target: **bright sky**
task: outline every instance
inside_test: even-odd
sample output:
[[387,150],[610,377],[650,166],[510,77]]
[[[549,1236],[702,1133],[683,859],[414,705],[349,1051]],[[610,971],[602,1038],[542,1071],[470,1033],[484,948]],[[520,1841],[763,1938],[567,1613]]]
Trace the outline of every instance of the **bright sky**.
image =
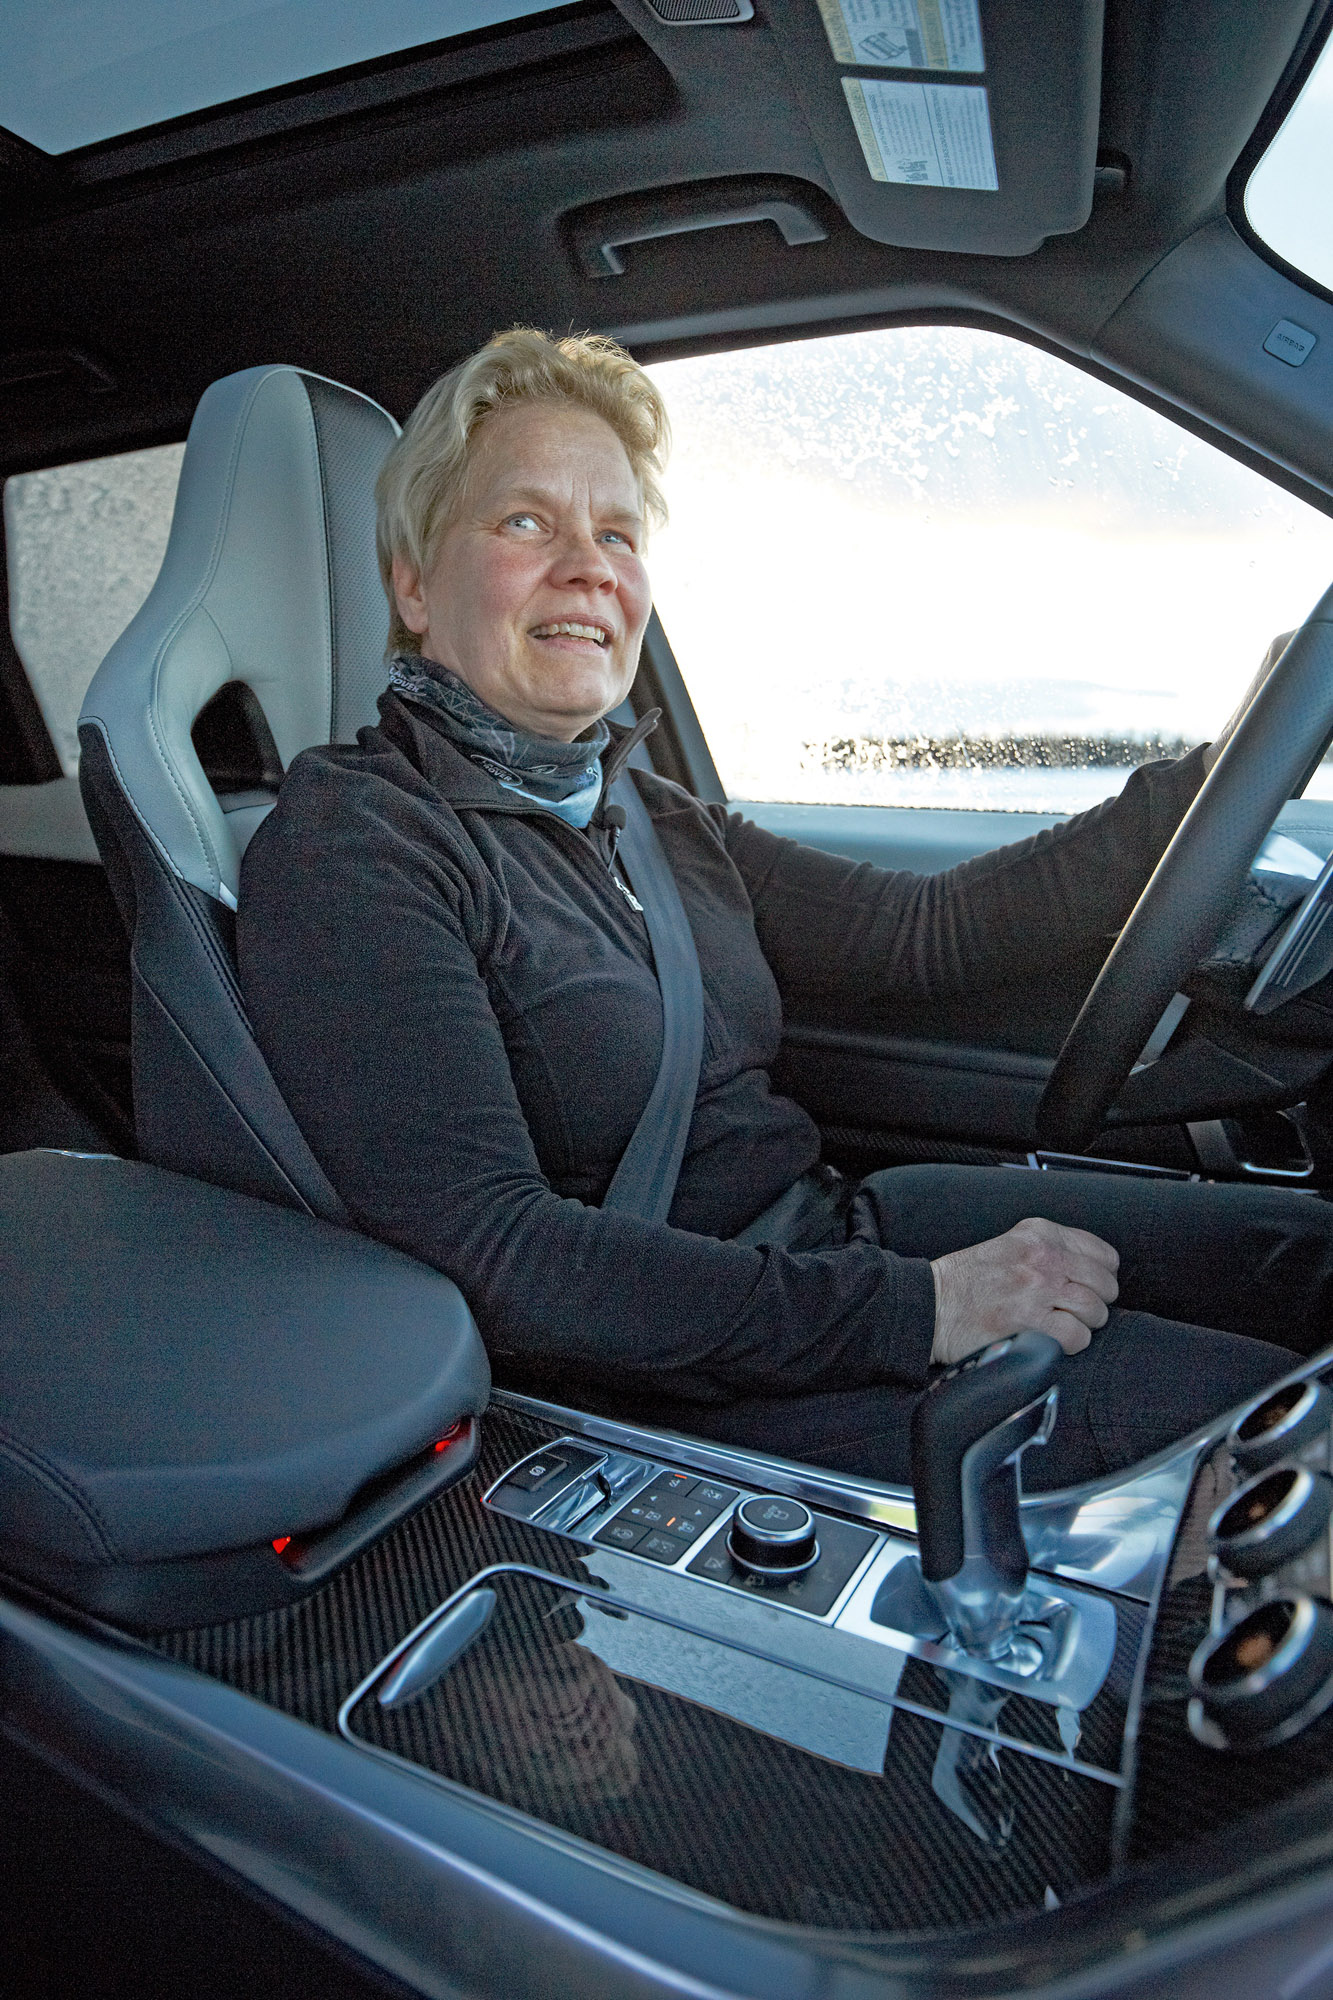
[[1331,37],[1289,115],[1250,178],[1245,194],[1245,213],[1252,228],[1279,256],[1326,288],[1333,289],[1333,41]]
[[652,371],[667,399],[677,440],[666,485],[673,518],[648,551],[657,603],[730,794],[741,798],[1072,809],[1118,788],[1127,770],[906,771],[825,768],[817,746],[832,739],[1042,735],[1202,741],[1214,734],[1244,690],[1272,636],[1301,622],[1333,576],[1333,521],[1116,390],[1013,338],[960,328],[921,327],[795,343],[663,364]]

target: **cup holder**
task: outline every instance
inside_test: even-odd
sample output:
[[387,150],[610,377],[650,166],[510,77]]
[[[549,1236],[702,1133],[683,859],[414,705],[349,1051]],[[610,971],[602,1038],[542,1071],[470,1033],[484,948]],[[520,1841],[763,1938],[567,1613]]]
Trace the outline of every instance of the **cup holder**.
[[1333,1482],[1327,1475],[1296,1464],[1283,1464],[1257,1473],[1215,1511],[1208,1524],[1209,1538],[1220,1562],[1235,1576],[1253,1580],[1272,1573],[1310,1547],[1327,1529],[1333,1513]]
[[1190,1705],[1190,1727],[1198,1737],[1233,1747],[1259,1747],[1291,1737],[1333,1700],[1333,1612],[1326,1603],[1298,1592],[1271,1598],[1221,1634],[1211,1635],[1196,1651],[1189,1665],[1189,1682],[1196,1698]]
[[1298,1453],[1333,1426],[1333,1397],[1321,1382],[1311,1379],[1282,1386],[1248,1407],[1233,1426],[1226,1441],[1238,1469],[1247,1475]]

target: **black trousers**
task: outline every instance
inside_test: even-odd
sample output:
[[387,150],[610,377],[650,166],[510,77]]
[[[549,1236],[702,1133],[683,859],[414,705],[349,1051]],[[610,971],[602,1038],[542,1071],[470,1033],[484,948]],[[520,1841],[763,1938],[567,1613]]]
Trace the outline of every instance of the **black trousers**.
[[[1333,1339],[1333,1206],[1316,1197],[1270,1188],[1183,1183],[1083,1172],[1041,1173],[999,1168],[924,1166],[881,1171],[861,1183],[854,1208],[859,1234],[873,1232],[884,1247],[906,1256],[932,1258],[992,1238],[1031,1216],[1091,1230],[1120,1252],[1120,1300],[1087,1349],[1062,1363],[1059,1419],[1049,1444],[1026,1455],[1022,1474],[1028,1488],[1055,1488],[1130,1466],[1240,1402]],[[888,1386],[693,1409],[684,1429],[809,1463],[898,1482],[909,1479],[908,1431],[917,1391]]]

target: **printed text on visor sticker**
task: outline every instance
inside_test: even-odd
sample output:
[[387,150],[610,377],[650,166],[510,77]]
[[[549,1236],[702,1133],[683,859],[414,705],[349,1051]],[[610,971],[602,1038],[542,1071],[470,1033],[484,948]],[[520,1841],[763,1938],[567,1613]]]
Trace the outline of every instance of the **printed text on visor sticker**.
[[886,183],[997,192],[998,182],[985,88],[977,86],[949,86],[843,78],[843,86],[868,169],[875,180]]
[[977,0],[818,0],[834,57],[841,63],[858,66],[979,73],[985,69]]

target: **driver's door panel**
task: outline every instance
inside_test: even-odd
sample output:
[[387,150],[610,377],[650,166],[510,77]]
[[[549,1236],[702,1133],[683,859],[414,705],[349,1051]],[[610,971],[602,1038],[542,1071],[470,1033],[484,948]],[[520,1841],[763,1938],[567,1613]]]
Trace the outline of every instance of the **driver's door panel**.
[[[889,1032],[865,1033],[787,1021],[774,1085],[803,1105],[824,1129],[828,1153],[864,1160],[895,1155],[889,1134],[1024,1153],[1035,1145],[1034,1115],[1054,1056],[1086,989],[1086,981],[1064,972],[1040,993],[980,992],[927,1010],[919,1005],[899,1009]],[[934,873],[1057,823],[1053,814],[731,801],[731,807],[775,834],[879,867]]]
[[852,1150],[870,1150],[873,1135],[901,1132],[1025,1152],[1035,1145],[1035,1111],[1052,1066],[1050,1058],[914,1037],[807,1028],[795,1023],[787,1029],[774,1075],[775,1087],[800,1102],[830,1136],[845,1133]]

